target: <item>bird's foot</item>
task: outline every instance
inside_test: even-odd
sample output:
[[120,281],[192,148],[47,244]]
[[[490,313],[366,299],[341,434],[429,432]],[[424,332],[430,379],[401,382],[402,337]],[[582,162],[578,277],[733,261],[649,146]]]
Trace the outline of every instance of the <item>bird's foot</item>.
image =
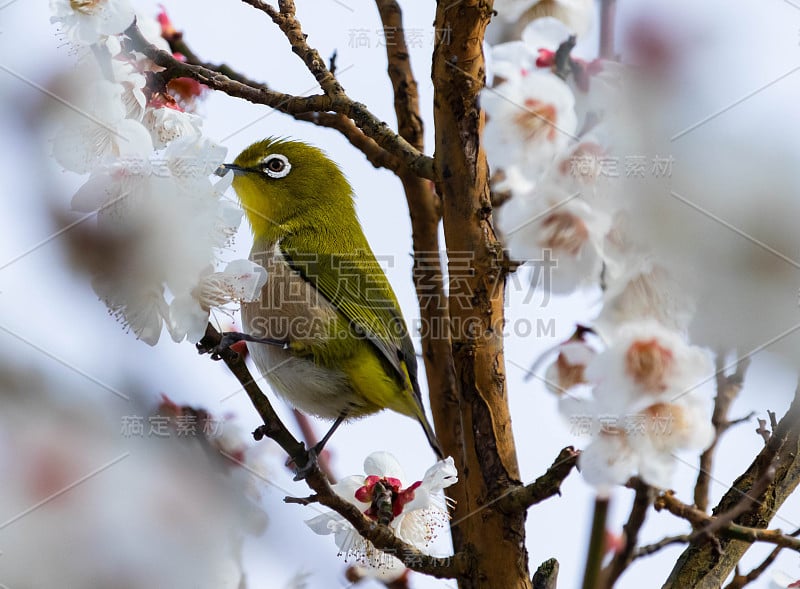
[[200,354],[210,354],[211,360],[220,360],[225,352],[231,348],[235,344],[241,341],[245,341],[245,334],[236,332],[224,332],[219,343],[213,346],[208,346],[202,341],[196,344],[196,348]]
[[319,450],[317,445],[305,451],[305,461],[303,466],[298,466],[296,461],[292,458],[289,459],[286,464],[288,466],[294,465],[295,472],[294,481],[303,481],[311,472],[320,468],[319,459]]
[[222,359],[222,355],[233,346],[240,342],[248,342],[259,343],[278,346],[286,348],[288,342],[271,338],[261,338],[238,332],[222,332],[220,341],[217,345],[210,347],[206,346],[201,340],[196,346],[199,354],[210,354],[212,360],[218,360]]

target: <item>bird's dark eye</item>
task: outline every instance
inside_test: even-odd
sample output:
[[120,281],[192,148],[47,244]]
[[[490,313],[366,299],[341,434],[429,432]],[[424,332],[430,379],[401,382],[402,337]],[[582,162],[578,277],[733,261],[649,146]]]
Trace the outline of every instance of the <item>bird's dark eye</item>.
[[260,167],[265,174],[272,178],[283,178],[291,171],[291,165],[287,157],[281,154],[270,154],[263,159],[260,165]]
[[268,170],[278,173],[284,170],[285,164],[283,161],[277,158],[271,158],[265,165]]

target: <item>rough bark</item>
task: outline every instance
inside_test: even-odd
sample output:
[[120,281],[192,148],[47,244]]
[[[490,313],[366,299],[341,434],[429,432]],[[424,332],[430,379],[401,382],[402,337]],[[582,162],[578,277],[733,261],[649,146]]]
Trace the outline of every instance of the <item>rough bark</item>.
[[[431,182],[404,166],[396,170],[405,192],[411,221],[414,256],[413,276],[419,304],[422,329],[420,336],[435,430],[447,454],[453,454],[458,445],[450,434],[450,424],[459,416],[450,341],[449,323],[439,242],[440,204]],[[420,112],[417,84],[412,71],[403,26],[402,13],[397,2],[393,0],[375,0],[384,27],[395,32],[394,42],[386,45],[389,78],[392,83],[399,135],[420,152],[424,154],[424,127]]]
[[441,199],[450,278],[451,341],[458,401],[446,409],[450,415],[458,406],[459,416],[443,423],[448,429],[440,433],[447,452],[453,452],[462,481],[454,491],[457,504],[452,527],[456,551],[467,551],[474,556],[475,573],[459,580],[461,588],[531,588],[525,544],[525,512],[504,513],[486,504],[520,483],[507,399],[503,351],[503,314],[504,276],[502,269],[502,249],[492,227],[488,167],[481,141],[483,117],[477,100],[485,79],[483,47],[484,30],[492,15],[492,2],[473,0],[460,1],[439,0],[434,27],[438,37],[433,56],[434,110],[436,137],[434,168]]
[[[769,523],[785,500],[794,490],[800,481],[800,390],[799,388],[788,411],[773,432],[765,447],[745,472],[738,478],[713,511],[714,516],[720,516],[734,508],[747,496],[769,466],[775,468],[775,476],[764,492],[758,493],[750,508],[735,519],[733,523],[754,528],[766,528]],[[718,544],[704,539],[693,541],[681,555],[662,589],[682,589],[686,587],[701,589],[718,589],[735,567],[752,542],[723,537],[718,539]]]

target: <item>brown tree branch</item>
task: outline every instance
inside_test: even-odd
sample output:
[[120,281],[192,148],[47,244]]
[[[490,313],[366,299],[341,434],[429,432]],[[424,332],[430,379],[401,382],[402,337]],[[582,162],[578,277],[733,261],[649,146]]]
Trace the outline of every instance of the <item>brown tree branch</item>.
[[538,503],[560,493],[560,486],[576,465],[581,452],[570,446],[563,449],[546,472],[531,483],[522,487],[514,487],[497,502],[497,509],[506,513],[521,512]]
[[[420,336],[435,429],[445,451],[452,456],[462,455],[463,436],[454,424],[460,424],[458,397],[455,386],[455,372],[450,341],[450,328],[439,240],[439,226],[441,219],[441,204],[432,183],[406,170],[397,170],[405,192],[411,220],[414,257],[413,276],[420,312],[422,327]],[[393,0],[375,0],[384,29],[395,31],[394,42],[386,44],[387,70],[392,87],[399,134],[420,152],[424,152],[424,126],[420,112],[417,84],[411,68],[400,6]],[[455,488],[453,494],[457,502],[461,500]]]
[[[779,508],[800,482],[800,391],[799,387],[787,412],[774,429],[768,442],[749,467],[734,483],[715,509],[714,514],[724,514],[740,502],[742,497],[749,494],[768,468],[774,468],[775,477],[762,493],[752,495],[756,501],[727,528],[718,548],[698,539],[694,540],[679,558],[663,589],[676,589],[686,587],[719,587],[731,572],[751,543],[757,540],[769,541],[783,535],[776,531],[765,530]],[[741,532],[736,537],[733,532]]]
[[[160,50],[146,40],[135,23],[124,32],[128,39],[126,45],[128,49],[142,53],[156,64],[166,69],[156,74],[164,84],[174,78],[184,77],[194,79],[210,88],[253,103],[265,105],[292,116],[313,112],[333,112],[350,118],[362,132],[403,162],[414,173],[424,178],[433,179],[433,160],[418,151],[404,139],[392,131],[386,123],[378,119],[361,103],[352,100],[343,91],[339,94],[326,94],[301,97],[276,91],[262,84],[246,83],[232,79],[222,73],[203,66],[177,60],[170,53]],[[236,75],[241,80],[246,80],[243,76]]]
[[293,0],[278,0],[279,10],[260,0],[241,0],[246,4],[250,5],[268,15],[284,34],[290,43],[292,50],[305,64],[307,68],[317,81],[325,94],[332,97],[345,96],[344,90],[336,78],[327,68],[324,60],[316,49],[309,46],[299,21],[296,17],[296,10]]
[[557,589],[557,581],[559,570],[559,563],[554,557],[543,562],[537,569],[532,579],[532,589]]
[[416,80],[413,75],[409,58],[408,48],[406,43],[400,6],[396,0],[375,0],[384,29],[394,31],[393,43],[386,43],[386,48],[388,63],[388,74],[392,84],[394,93],[394,106],[398,121],[398,132],[412,145],[421,150],[424,143],[424,127],[419,108],[419,99]]
[[455,398],[443,400],[439,406],[442,413],[436,423],[448,452],[452,450],[458,471],[466,474],[454,488],[453,496],[458,502],[454,518],[459,524],[452,528],[454,546],[476,555],[476,573],[461,582],[461,589],[497,587],[527,589],[532,585],[525,542],[525,511],[506,514],[486,504],[521,483],[507,397],[503,341],[505,276],[502,266],[502,247],[493,229],[487,159],[481,142],[484,120],[478,98],[486,80],[482,39],[493,13],[491,0],[438,1],[433,30],[446,33],[438,36],[434,48],[432,74],[434,89],[435,163],[437,190],[442,200],[443,224],[452,281],[449,296],[450,337],[456,381]]
[[[738,569],[730,583],[724,589],[739,589],[758,579],[773,563],[784,548],[781,546],[776,546],[770,553],[760,564],[744,575],[739,574]],[[800,528],[788,535],[794,537],[800,536]]]
[[351,119],[341,114],[324,112],[310,112],[293,115],[296,120],[308,122],[318,126],[330,128],[340,132],[349,142],[353,146],[364,154],[368,161],[376,168],[385,168],[397,173],[401,170],[407,170],[404,162],[379,145],[376,141],[365,134],[357,127]]
[[661,495],[656,499],[655,506],[657,511],[665,509],[674,515],[690,522],[697,530],[689,535],[674,537],[678,538],[685,538],[690,542],[697,542],[713,534],[717,534],[725,538],[737,540],[750,544],[759,541],[794,550],[800,552],[800,539],[784,533],[779,529],[766,529],[747,526],[735,523],[726,517],[710,517],[704,512],[677,499],[671,491]]
[[[452,578],[467,573],[471,564],[470,558],[463,552],[444,558],[430,556],[396,537],[392,529],[367,518],[357,507],[337,494],[333,489],[318,464],[310,463],[304,445],[293,436],[281,421],[267,398],[253,379],[242,357],[228,347],[220,353],[222,360],[240,382],[264,423],[254,434],[257,440],[264,434],[277,442],[287,453],[297,466],[308,471],[304,480],[316,494],[299,502],[315,502],[330,508],[351,523],[357,532],[379,549],[386,551],[398,558],[410,569],[439,578]],[[209,323],[205,335],[197,347],[202,351],[214,349],[221,343],[221,334]]]
[[[347,117],[341,114],[326,112],[307,112],[291,114],[295,120],[308,122],[318,126],[330,128],[340,132],[355,148],[362,152],[370,163],[376,168],[385,168],[398,173],[401,169],[407,171],[404,162],[391,154],[366,135]],[[197,65],[222,74],[233,80],[252,87],[268,89],[267,85],[248,78],[225,64],[214,64],[201,61],[186,42],[182,33],[178,33],[168,38],[171,50],[184,56],[186,63]],[[334,63],[333,55],[330,64]],[[422,152],[422,147],[417,148]]]
[[601,579],[601,586],[611,588],[634,559],[638,542],[638,534],[645,521],[647,512],[652,504],[656,493],[653,488],[636,477],[629,484],[635,491],[634,501],[627,522],[623,525],[625,543],[621,551],[615,554],[611,561],[604,570]]
[[775,469],[770,465],[765,470],[747,493],[742,496],[738,502],[729,509],[714,517],[712,521],[694,534],[691,539],[693,541],[704,536],[713,536],[717,531],[722,529],[732,523],[741,515],[747,512],[751,507],[766,490],[775,477]]
[[641,557],[650,555],[670,545],[678,543],[688,543],[690,538],[690,534],[681,534],[683,535],[669,536],[664,538],[658,542],[647,545],[645,545],[635,549],[633,556],[633,560],[637,559]]
[[715,436],[712,443],[701,455],[699,469],[694,491],[694,504],[703,511],[708,511],[709,490],[715,450],[721,437],[735,422],[730,421],[728,417],[729,408],[738,395],[743,385],[746,371],[749,364],[749,359],[745,358],[738,362],[735,372],[729,375],[725,375],[724,355],[720,352],[717,356],[716,388],[718,388],[711,420],[715,430]]
[[595,589],[600,586],[601,578],[601,565],[606,552],[606,527],[610,502],[608,497],[596,496],[593,518],[588,547],[582,589]]

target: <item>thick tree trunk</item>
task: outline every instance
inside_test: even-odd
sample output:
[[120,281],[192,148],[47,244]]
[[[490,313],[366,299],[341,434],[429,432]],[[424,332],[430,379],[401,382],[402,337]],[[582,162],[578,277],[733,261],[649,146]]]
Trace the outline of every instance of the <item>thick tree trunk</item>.
[[503,514],[488,504],[520,481],[506,394],[502,331],[504,323],[504,278],[502,249],[492,229],[487,160],[480,141],[484,121],[477,100],[485,78],[482,44],[485,28],[493,14],[491,1],[463,0],[439,0],[435,22],[436,46],[433,57],[434,117],[436,130],[435,167],[441,197],[450,282],[449,305],[451,343],[455,372],[457,400],[449,403],[441,399],[435,403],[436,421],[445,450],[454,455],[461,479],[452,496],[458,501],[452,525],[455,550],[468,550],[475,559],[474,573],[460,582],[462,588],[531,588],[525,540],[525,513]]
[[[414,255],[413,277],[420,308],[421,330],[420,335],[429,393],[437,436],[447,435],[451,419],[458,414],[452,354],[450,345],[449,322],[440,254],[439,227],[441,216],[439,201],[431,183],[406,167],[397,172],[405,191],[411,220]],[[394,42],[386,45],[389,77],[392,83],[399,135],[420,152],[424,154],[424,127],[420,112],[417,85],[411,68],[400,6],[395,0],[375,0],[385,29],[395,31]],[[440,440],[450,454],[456,445],[453,439]]]

